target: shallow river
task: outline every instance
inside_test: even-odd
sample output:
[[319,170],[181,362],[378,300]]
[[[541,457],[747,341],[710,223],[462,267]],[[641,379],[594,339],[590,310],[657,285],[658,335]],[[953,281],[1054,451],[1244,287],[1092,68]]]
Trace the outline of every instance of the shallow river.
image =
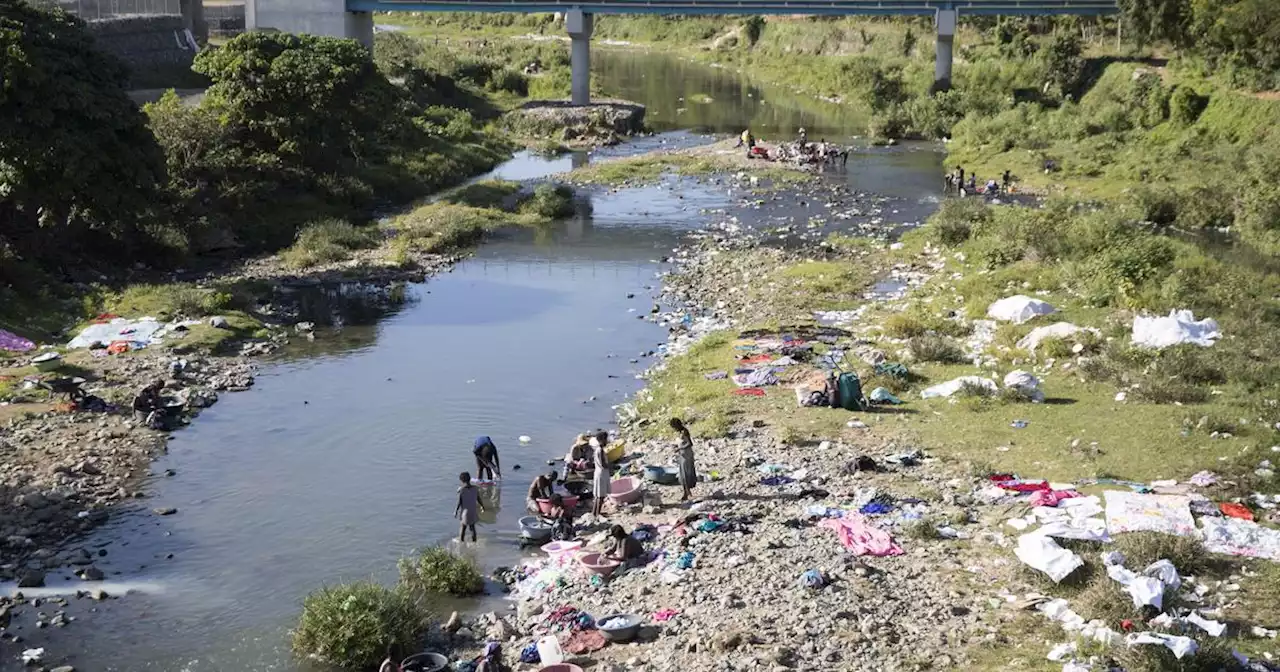
[[[322,317],[337,312],[343,326],[325,329],[318,340],[264,365],[252,392],[227,395],[189,428],[176,434],[169,455],[152,467],[157,476],[146,489],[151,495],[86,541],[88,547],[109,552],[98,564],[109,573],[108,592],[134,591],[123,599],[99,603],[74,602],[77,621],[63,631],[24,631],[25,645],[0,644],[7,670],[23,647],[47,645],[51,664],[73,663],[78,671],[228,672],[301,669],[287,651],[287,633],[305,593],[327,583],[371,577],[392,581],[396,559],[417,547],[448,541],[457,531],[452,515],[458,472],[474,467],[469,451],[476,434],[492,435],[500,450],[507,482],[497,491],[499,510],[482,518],[480,543],[470,547],[487,568],[519,559],[516,524],[528,482],[581,431],[611,426],[614,406],[641,386],[635,376],[652,362],[641,355],[665,341],[665,330],[648,320],[664,257],[686,232],[713,221],[719,209],[757,226],[818,214],[812,197],[792,194],[759,207],[738,207],[747,195],[726,184],[706,186],[671,178],[658,187],[590,194],[591,210],[541,234],[523,231],[497,237],[452,271],[407,289],[407,300],[391,312],[372,311],[336,293],[311,297]],[[801,122],[834,140],[847,122],[821,104],[759,90],[729,73],[652,56],[600,51],[594,61],[604,90],[649,104],[654,125],[669,132],[601,153],[614,154],[710,141],[685,127],[735,133],[748,122],[767,138]],[[860,150],[832,179],[884,197],[884,219],[907,223],[921,220],[937,204],[942,156],[931,146]],[[507,179],[533,180],[587,161],[586,154],[546,161],[522,155],[494,172]],[[51,575],[49,592],[72,591],[84,584]],[[179,511],[160,518],[148,512],[163,505]],[[711,102],[688,103],[680,98],[705,93]]]

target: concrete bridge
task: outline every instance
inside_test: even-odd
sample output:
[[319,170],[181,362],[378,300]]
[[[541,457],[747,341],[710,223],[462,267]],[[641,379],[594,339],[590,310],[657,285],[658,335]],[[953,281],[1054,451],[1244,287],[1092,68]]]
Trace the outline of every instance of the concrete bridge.
[[372,12],[408,11],[421,12],[563,12],[571,44],[572,100],[576,105],[589,103],[589,47],[594,15],[608,13],[770,15],[922,15],[935,17],[936,35],[935,88],[949,88],[952,72],[954,38],[958,15],[1104,15],[1118,12],[1116,0],[246,0],[246,29],[274,28],[282,31],[351,38],[371,46],[373,38]]

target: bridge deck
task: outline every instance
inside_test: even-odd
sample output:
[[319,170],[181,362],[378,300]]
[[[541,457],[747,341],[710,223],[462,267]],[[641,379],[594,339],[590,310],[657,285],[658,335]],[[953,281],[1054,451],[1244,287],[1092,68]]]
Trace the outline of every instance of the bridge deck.
[[1053,15],[1057,14],[1102,15],[1117,12],[1117,0],[585,0],[347,0],[347,10],[356,11],[520,12],[562,12],[575,9],[590,13],[607,14],[634,13],[663,14],[749,14],[868,15],[934,15],[938,9],[953,9],[968,15]]

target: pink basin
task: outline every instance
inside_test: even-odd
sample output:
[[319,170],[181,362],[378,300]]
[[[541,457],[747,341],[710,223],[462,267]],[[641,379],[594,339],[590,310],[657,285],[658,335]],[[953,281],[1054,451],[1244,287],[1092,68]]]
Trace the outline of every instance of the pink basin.
[[593,552],[579,555],[578,560],[582,567],[590,573],[602,576],[607,576],[611,574],[620,566],[621,562],[606,557],[601,553]]
[[565,555],[576,551],[582,547],[582,542],[578,541],[556,541],[540,546],[541,550],[545,552],[554,559],[559,559]]
[[567,663],[560,663],[539,668],[539,672],[583,672],[582,668],[576,665]]
[[[573,495],[562,495],[562,503],[564,508],[571,511],[576,507],[580,497]],[[540,512],[546,515],[550,515],[552,508],[552,504],[550,499],[537,499]]]
[[641,489],[641,479],[634,477],[623,477],[625,478],[616,479],[611,482],[610,491],[610,497],[616,504],[630,504],[639,500],[644,492]]

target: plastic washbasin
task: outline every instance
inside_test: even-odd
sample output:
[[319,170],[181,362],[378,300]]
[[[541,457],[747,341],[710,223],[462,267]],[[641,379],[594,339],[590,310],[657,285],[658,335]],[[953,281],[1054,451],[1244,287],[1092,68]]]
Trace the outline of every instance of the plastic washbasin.
[[559,663],[557,664],[549,665],[539,668],[538,672],[583,672],[583,669],[579,666],[567,663]]
[[578,541],[556,541],[541,546],[540,549],[554,559],[558,559],[579,550],[582,546],[582,542]]
[[536,516],[527,516],[519,519],[519,524],[522,536],[529,539],[536,540],[541,540],[550,539],[552,532],[552,527]]
[[644,473],[645,479],[662,485],[671,485],[678,482],[678,469],[675,467],[652,465],[644,467]]
[[607,558],[601,553],[595,552],[580,554],[577,559],[580,565],[589,573],[603,576],[607,576],[613,573],[621,564],[619,561]]
[[643,493],[641,486],[641,479],[633,477],[625,477],[611,481],[610,489],[610,497],[616,504],[630,504],[639,500]]
[[405,672],[440,672],[447,669],[449,661],[447,657],[441,654],[432,652],[427,652],[416,654],[405,659],[401,663],[401,669]]
[[[562,506],[567,510],[573,510],[577,505],[580,497],[573,495],[562,495]],[[550,499],[538,499],[537,502],[539,509],[544,515],[550,515],[553,507]]]
[[[617,642],[626,642],[635,638],[644,622],[642,617],[632,614],[614,614],[597,619],[597,626],[603,637],[607,640]],[[615,619],[625,619],[626,623],[621,626],[608,628],[600,627],[600,625]]]

